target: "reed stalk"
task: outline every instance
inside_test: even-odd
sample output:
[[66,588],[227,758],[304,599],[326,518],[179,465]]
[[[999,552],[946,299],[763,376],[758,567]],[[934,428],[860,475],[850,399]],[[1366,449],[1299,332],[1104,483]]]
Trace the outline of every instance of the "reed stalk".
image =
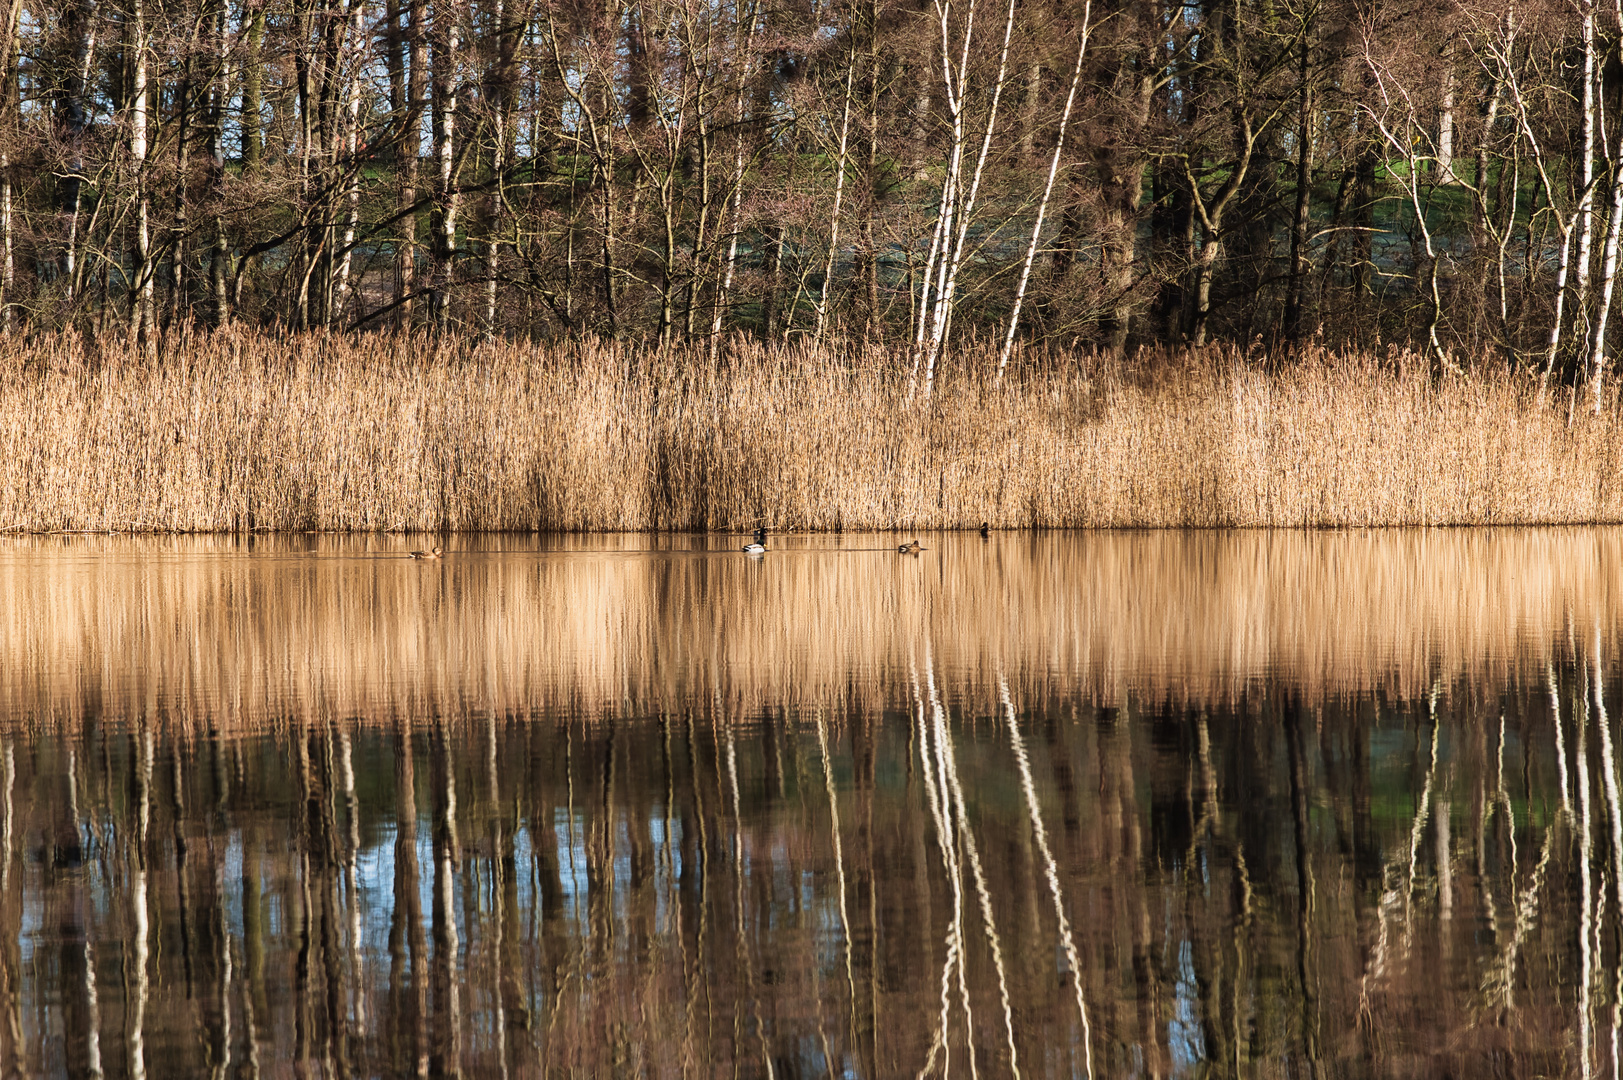
[[1119,362],[1088,356],[1046,357],[996,383],[996,343],[955,352],[929,402],[908,401],[906,360],[877,347],[729,345],[721,350],[653,351],[616,344],[462,343],[445,337],[285,338],[229,330],[195,337],[154,363],[133,349],[95,348],[73,335],[0,342],[0,532],[114,531],[737,530],[761,525],[793,530],[1007,528],[1338,527],[1623,522],[1618,405],[1593,413],[1539,397],[1536,379],[1491,368],[1434,378],[1425,357],[1310,354],[1268,371],[1223,348]]

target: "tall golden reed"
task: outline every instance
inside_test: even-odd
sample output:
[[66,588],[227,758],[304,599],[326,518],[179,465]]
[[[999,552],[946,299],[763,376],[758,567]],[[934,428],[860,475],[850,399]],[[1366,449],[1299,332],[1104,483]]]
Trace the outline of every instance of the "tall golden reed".
[[464,530],[853,529],[1004,527],[1350,526],[1610,522],[1623,520],[1617,406],[1598,416],[1569,409],[1565,394],[1541,404],[1529,379],[1495,371],[1433,379],[1419,359],[1312,355],[1271,372],[1224,350],[1116,364],[1084,356],[1033,364],[1000,387],[991,382],[992,355],[972,346],[955,354],[929,404],[911,398],[906,360],[883,349],[731,346],[717,364],[700,351],[659,351],[610,343],[560,346],[393,337],[290,339],[232,330],[189,338],[155,363],[66,335],[0,343],[0,531]]

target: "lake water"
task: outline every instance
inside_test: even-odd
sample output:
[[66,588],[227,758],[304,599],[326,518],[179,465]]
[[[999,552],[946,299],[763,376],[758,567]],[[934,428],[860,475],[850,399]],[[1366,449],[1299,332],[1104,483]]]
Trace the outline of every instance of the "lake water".
[[921,556],[897,555],[895,535],[777,536],[762,559],[736,552],[745,537],[449,537],[443,562],[412,562],[399,538],[0,537],[0,1075],[288,1076],[1358,1076],[1613,1075],[1617,1065],[1623,858],[1614,715],[1623,714],[1623,531],[1567,530],[925,535]]

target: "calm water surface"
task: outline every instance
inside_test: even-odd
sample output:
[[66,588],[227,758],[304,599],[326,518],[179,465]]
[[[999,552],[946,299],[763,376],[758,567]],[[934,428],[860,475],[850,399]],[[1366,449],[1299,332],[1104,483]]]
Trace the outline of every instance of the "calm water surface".
[[413,562],[399,539],[0,537],[0,1075],[288,1076],[1592,1076],[1617,1070],[1623,857],[1614,714],[1623,713],[1623,532],[1603,530],[927,535],[922,556],[896,555],[896,536],[780,537],[760,560],[735,552],[744,537],[449,538],[444,562]]

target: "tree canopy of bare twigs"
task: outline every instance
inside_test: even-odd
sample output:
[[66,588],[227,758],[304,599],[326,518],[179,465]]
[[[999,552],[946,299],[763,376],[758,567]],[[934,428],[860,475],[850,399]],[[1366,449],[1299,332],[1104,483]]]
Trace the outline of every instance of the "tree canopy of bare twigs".
[[705,343],[726,338],[892,341],[915,354],[914,377],[925,390],[951,342],[986,336],[1021,346],[1126,348],[1225,341],[1363,349],[1410,344],[1446,367],[1504,363],[1599,391],[1615,346],[1608,335],[1623,209],[1623,3],[1588,0],[1205,0],[1189,5],[1027,0],[12,0],[0,52],[0,318],[6,330],[118,330],[150,344],[179,322],[367,332],[416,325],[477,336]]

